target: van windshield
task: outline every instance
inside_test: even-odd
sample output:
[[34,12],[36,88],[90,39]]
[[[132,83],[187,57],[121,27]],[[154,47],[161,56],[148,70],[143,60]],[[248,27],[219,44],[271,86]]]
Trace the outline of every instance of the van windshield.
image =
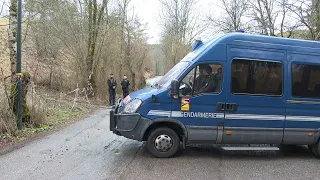
[[161,88],[168,87],[170,84],[172,80],[177,79],[178,75],[179,75],[186,69],[189,64],[190,63],[185,61],[181,61],[178,63],[165,75],[155,84],[155,87],[160,89]]
[[181,61],[177,64],[164,76],[153,86],[156,88],[164,88],[168,87],[171,83],[172,80],[177,79],[177,78],[188,66],[192,60],[193,60],[201,53],[207,48],[214,42],[218,40],[219,38],[223,36],[223,33],[222,35],[218,35],[218,36],[206,42],[201,46],[195,50],[186,55]]

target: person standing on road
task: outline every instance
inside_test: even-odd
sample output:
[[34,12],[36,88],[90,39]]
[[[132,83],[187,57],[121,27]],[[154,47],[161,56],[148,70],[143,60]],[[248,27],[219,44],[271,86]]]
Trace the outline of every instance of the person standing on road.
[[123,98],[124,98],[129,95],[129,91],[130,81],[128,80],[126,75],[125,74],[121,83],[122,88],[123,92]]
[[109,102],[111,106],[115,105],[116,91],[117,82],[116,81],[113,74],[111,72],[110,77],[108,80],[109,94]]

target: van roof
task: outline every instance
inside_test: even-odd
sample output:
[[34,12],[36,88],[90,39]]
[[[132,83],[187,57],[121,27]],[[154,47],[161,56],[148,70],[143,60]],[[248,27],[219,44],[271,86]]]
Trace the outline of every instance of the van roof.
[[277,37],[261,35],[257,35],[245,33],[230,33],[220,37],[216,42],[217,43],[222,43],[239,45],[250,46],[261,46],[265,48],[273,48],[290,50],[297,51],[306,51],[304,50],[310,51],[310,50],[315,52],[316,53],[320,53],[320,42],[316,41],[304,40]]

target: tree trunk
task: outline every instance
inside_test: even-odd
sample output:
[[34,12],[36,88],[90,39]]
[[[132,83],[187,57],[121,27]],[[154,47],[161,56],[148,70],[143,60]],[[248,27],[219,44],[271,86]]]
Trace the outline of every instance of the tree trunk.
[[11,0],[10,10],[9,21],[8,40],[8,47],[10,51],[11,72],[11,82],[14,83],[16,82],[15,73],[16,75],[16,62],[17,56],[16,58],[17,52],[17,38],[17,0]]
[[98,7],[97,0],[89,0],[88,7],[89,14],[88,21],[89,21],[88,28],[89,39],[88,40],[88,52],[86,61],[87,67],[88,80],[87,89],[91,90],[89,96],[95,96],[96,92],[96,81],[95,77],[96,73],[95,74],[94,60],[96,49],[97,39],[99,31],[99,26],[103,18],[104,10],[107,6],[107,0],[103,0],[103,3],[99,12],[98,11]]
[[136,87],[136,76],[133,70],[130,70],[132,81],[131,86],[132,84],[132,89],[134,90],[138,89]]
[[315,28],[316,33],[315,31],[316,36],[315,36],[314,40],[319,40],[320,28],[320,0],[314,0],[313,3],[314,4],[313,7],[314,8],[313,12],[315,12],[315,13],[313,18],[315,23],[316,29]]
[[268,35],[268,33],[266,21],[264,16],[263,11],[261,4],[261,0],[257,0],[257,2],[259,7],[260,21],[261,19],[262,30],[265,32],[262,34]]
[[[10,53],[11,73],[11,86],[9,103],[10,107],[13,111],[14,112],[16,112],[16,108],[17,109],[15,100],[17,95],[16,80],[16,70],[17,50],[17,4],[17,0],[11,0],[11,3],[9,8],[10,10],[9,20],[8,39],[8,46]],[[16,113],[14,114],[17,115]]]
[[52,80],[53,70],[53,66],[51,63],[50,67],[49,80],[49,89],[53,88],[52,87]]

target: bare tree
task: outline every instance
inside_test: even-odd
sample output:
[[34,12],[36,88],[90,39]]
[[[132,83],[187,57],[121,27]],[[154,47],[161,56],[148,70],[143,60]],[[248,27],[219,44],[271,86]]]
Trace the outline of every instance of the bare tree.
[[266,35],[275,36],[276,29],[275,24],[276,18],[278,17],[278,13],[275,9],[275,0],[251,0],[250,3],[251,16],[256,23],[257,23],[259,28],[258,28],[260,32],[259,33]]
[[170,68],[175,64],[189,51],[191,42],[193,41],[196,36],[203,32],[204,28],[200,26],[197,12],[197,2],[194,0],[160,0],[161,6],[161,13],[160,17],[162,20],[161,24],[163,28],[162,40],[163,50],[165,54],[167,60],[166,65],[166,69]]
[[217,17],[212,15],[208,15],[207,17],[209,25],[219,31],[228,32],[233,32],[237,31],[241,29],[246,29],[248,28],[244,18],[248,9],[248,1],[246,0],[219,0],[220,3],[218,5],[223,11],[222,15]]
[[295,1],[288,2],[287,5],[291,12],[295,14],[298,21],[299,25],[300,26],[304,27],[301,31],[305,31],[305,27],[307,30],[307,33],[302,33],[304,34],[302,38],[315,40],[319,40],[320,38],[320,1],[318,0],[304,0],[306,1],[300,0],[293,0]]
[[320,38],[320,0],[312,0],[312,22],[315,27],[315,33],[316,35],[314,39],[317,40],[319,40]]
[[293,16],[294,13],[288,4],[289,4],[290,0],[250,0],[249,3],[249,8],[250,12],[249,15],[251,22],[255,25],[249,25],[252,27],[252,31],[261,34],[272,36],[291,37],[293,33],[300,25],[300,24]]
[[[140,85],[141,79],[143,79],[143,75],[146,70],[147,65],[148,57],[148,49],[146,46],[146,39],[144,39],[144,25],[140,23],[140,19],[135,13],[133,8],[131,8],[131,0],[119,0],[118,3],[120,19],[121,36],[120,37],[120,50],[121,50],[119,74],[122,76],[127,71],[132,82],[131,85],[133,89],[137,89]],[[137,71],[137,69],[141,69],[143,71]]]
[[290,2],[290,0],[278,0],[276,4],[279,9],[278,14],[279,12],[279,19],[281,16],[281,19],[280,24],[277,25],[276,30],[281,32],[279,36],[288,38],[292,37],[292,36],[297,29],[301,26],[301,23],[293,16],[294,14],[291,9]]
[[89,12],[88,21],[88,35],[89,33],[88,42],[88,52],[86,60],[87,67],[88,81],[88,89],[92,89],[94,91],[90,95],[94,96],[94,95],[96,91],[96,85],[95,78],[94,67],[93,67],[96,48],[98,34],[99,32],[99,28],[102,18],[103,20],[104,12],[105,8],[107,8],[107,0],[103,0],[102,4],[100,9],[98,9],[98,5],[97,0],[89,0],[88,5],[88,14]]

